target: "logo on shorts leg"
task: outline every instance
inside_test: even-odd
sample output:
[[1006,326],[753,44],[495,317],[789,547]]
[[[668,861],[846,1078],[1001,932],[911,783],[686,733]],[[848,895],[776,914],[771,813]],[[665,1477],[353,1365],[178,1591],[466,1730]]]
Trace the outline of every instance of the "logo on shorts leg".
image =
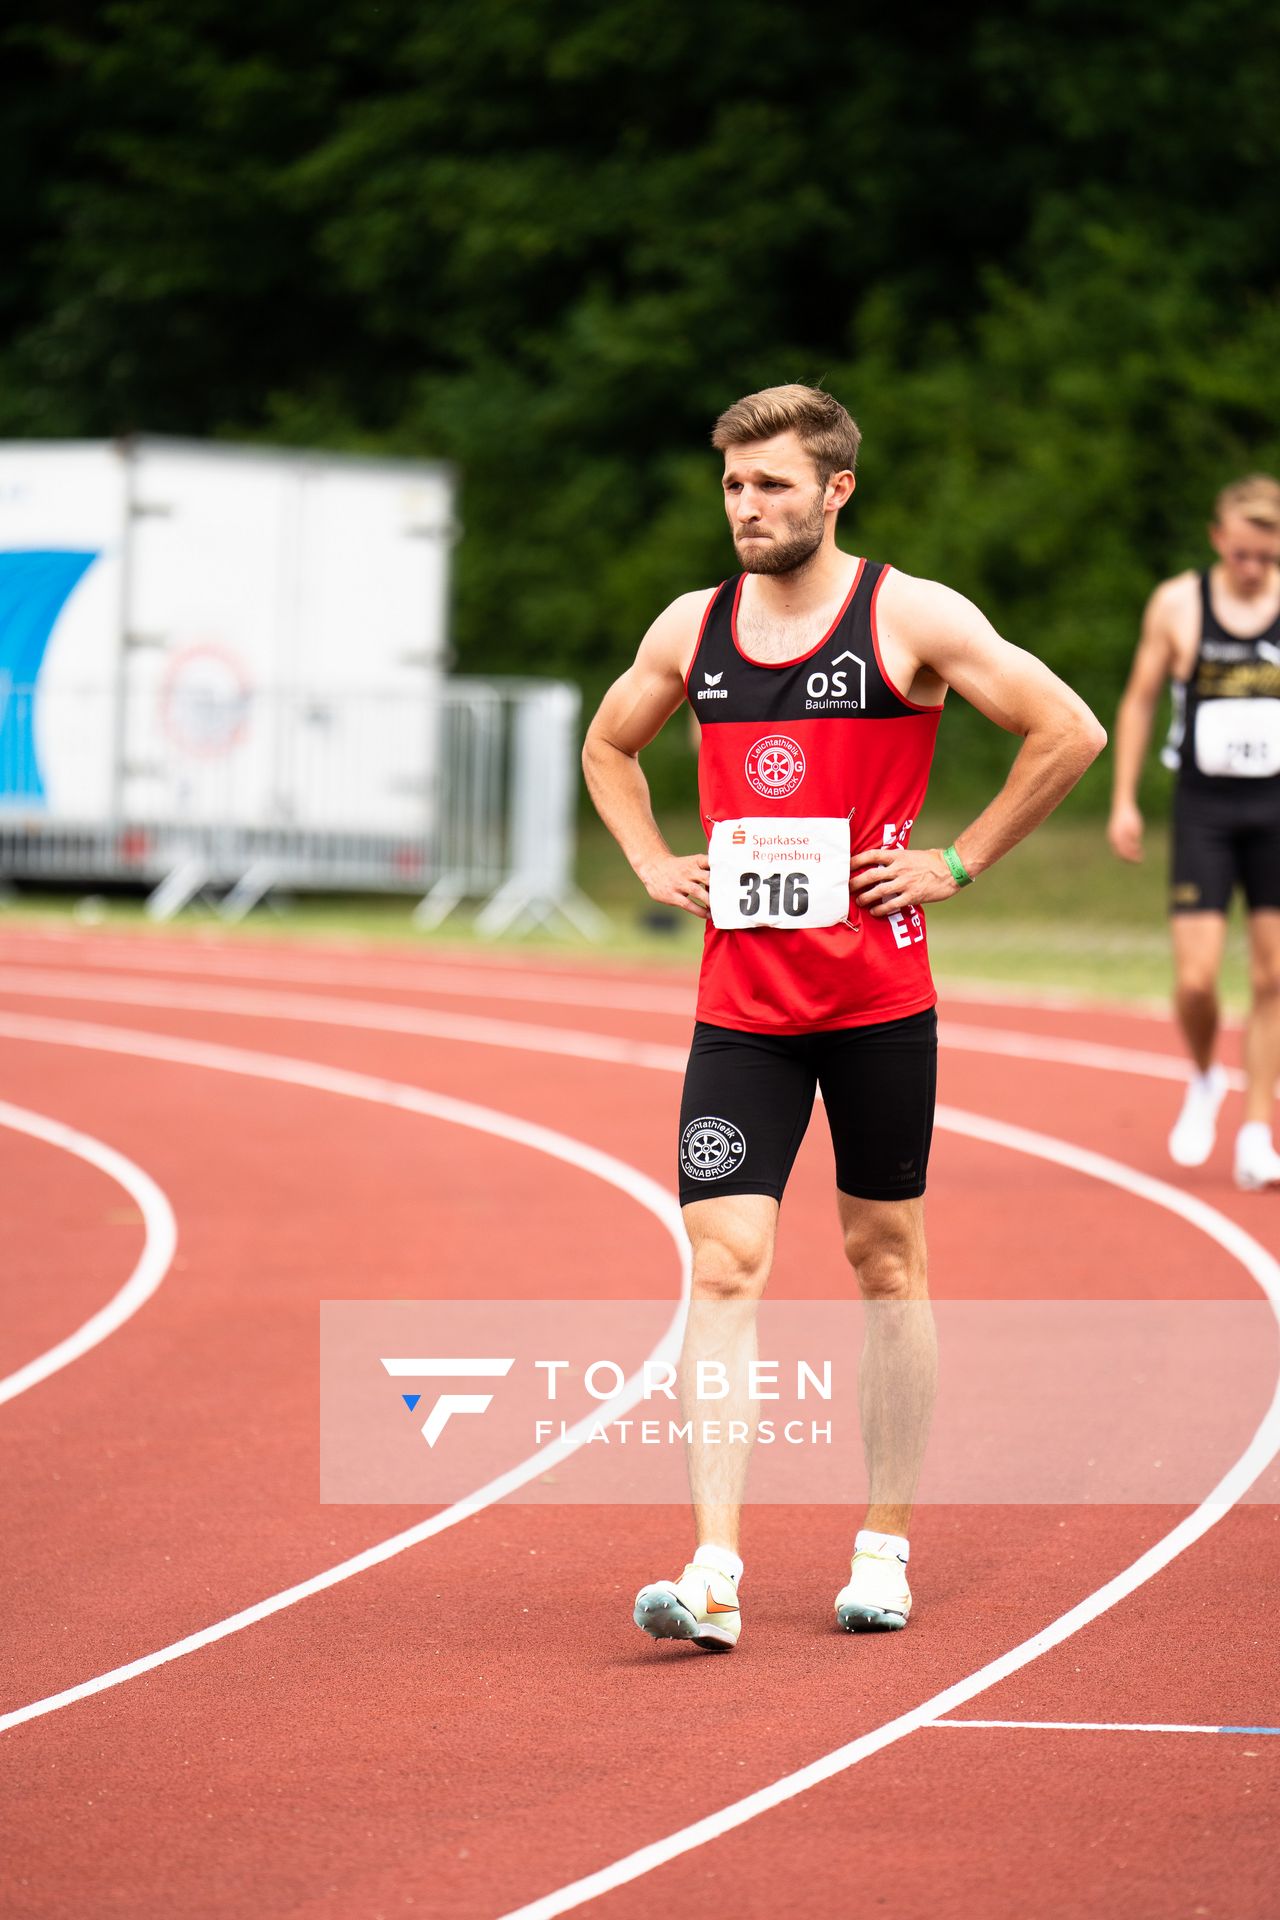
[[744,1136],[735,1125],[719,1117],[705,1116],[691,1121],[684,1130],[681,1141],[680,1160],[682,1170],[687,1178],[695,1180],[714,1180],[735,1172],[744,1162],[746,1145]]
[[782,799],[795,792],[804,778],[806,767],[804,752],[798,742],[788,735],[772,734],[755,741],[746,756],[745,771],[748,781],[755,792],[767,798]]

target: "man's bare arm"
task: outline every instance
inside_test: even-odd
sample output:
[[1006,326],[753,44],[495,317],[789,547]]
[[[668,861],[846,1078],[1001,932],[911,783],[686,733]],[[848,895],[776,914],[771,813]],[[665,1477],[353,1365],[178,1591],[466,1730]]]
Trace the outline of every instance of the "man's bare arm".
[[667,845],[653,815],[648,786],[638,760],[639,752],[652,741],[684,699],[684,676],[710,595],[701,592],[684,595],[665,610],[646,634],[633,665],[611,686],[588,730],[583,751],[584,775],[595,807],[653,900],[680,907],[704,919],[708,917],[708,863],[705,853],[678,857]]
[[[928,668],[1005,731],[1023,735],[1024,743],[999,794],[954,843],[967,874],[975,878],[1029,834],[1060,803],[1106,744],[1106,732],[1082,699],[1036,657],[1002,639],[975,605],[943,585],[896,574],[889,575],[880,596],[879,623],[897,659],[905,659],[913,671]],[[861,901],[879,918],[906,907],[949,897],[958,887],[940,850],[870,850],[854,856],[855,888]]]
[[1140,639],[1127,685],[1117,711],[1113,759],[1113,792],[1107,839],[1117,856],[1133,862],[1142,860],[1144,822],[1136,802],[1143,762],[1148,748],[1156,707],[1173,665],[1177,636],[1171,621],[1180,580],[1164,582],[1151,597],[1145,609]]

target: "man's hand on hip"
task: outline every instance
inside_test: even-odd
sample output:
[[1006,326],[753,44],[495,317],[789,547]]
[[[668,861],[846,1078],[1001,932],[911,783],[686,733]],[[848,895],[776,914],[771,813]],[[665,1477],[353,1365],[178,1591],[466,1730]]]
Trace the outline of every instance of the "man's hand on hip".
[[638,869],[638,876],[653,901],[678,907],[704,919],[709,918],[709,861],[704,853],[688,856],[668,855]]
[[873,917],[885,917],[911,907],[947,899],[960,890],[940,849],[914,850],[888,847],[855,853],[851,859],[851,885],[860,906],[868,910]]

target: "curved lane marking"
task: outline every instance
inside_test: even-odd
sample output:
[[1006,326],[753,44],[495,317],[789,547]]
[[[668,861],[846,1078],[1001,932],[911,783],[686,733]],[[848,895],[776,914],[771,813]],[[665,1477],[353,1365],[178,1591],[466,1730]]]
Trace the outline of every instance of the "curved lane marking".
[[[340,945],[283,941],[273,951],[228,937],[215,941],[159,935],[89,935],[74,927],[36,927],[0,936],[0,954],[11,949],[14,960],[28,961],[40,947],[53,947],[50,962],[60,962],[64,954],[86,966],[257,979],[335,987],[403,987],[407,992],[478,994],[475,969],[449,965],[458,952],[425,944],[417,953],[391,944],[386,952]],[[524,959],[486,949],[479,963],[494,1000],[541,1000],[641,1014],[688,1014],[697,972],[697,949],[689,955],[683,976],[668,962],[671,985],[644,985],[633,976],[644,964],[626,964],[614,975],[607,962],[584,962],[566,951],[552,968],[534,971]],[[1107,1014],[1169,1025],[1169,995],[1152,995],[1118,1000],[1062,987],[1027,987],[1024,982],[973,978],[943,970],[934,974],[944,1000],[966,1000],[977,1006],[1021,1006],[1039,1014]],[[1222,1019],[1222,1031],[1238,1031],[1242,1022],[1236,1013]]]
[[[1280,1384],[1249,1446],[1195,1511],[1112,1580],[1019,1646],[896,1719],[708,1817],[507,1915],[507,1920],[550,1920],[711,1841],[850,1767],[971,1699],[1071,1636],[1159,1572],[1221,1519],[1280,1450]],[[937,1123],[950,1130],[1066,1166],[1148,1199],[1196,1226],[1242,1261],[1280,1316],[1280,1267],[1250,1235],[1204,1202],[1099,1154],[1002,1122],[943,1107]],[[445,1104],[457,1115],[464,1103],[435,1101],[417,1090],[280,1057],[254,1055],[237,1049],[73,1023],[4,1016],[0,1029],[16,1037],[179,1061],[335,1090],[338,1080],[358,1097],[382,1099],[419,1111],[428,1099],[436,1118]],[[171,1646],[0,1719],[2,1729],[97,1693],[227,1635],[404,1550],[514,1489],[523,1473],[519,1467],[445,1513]],[[673,1342],[680,1318],[678,1309],[667,1339]],[[623,1395],[605,1411],[617,1418]],[[548,1134],[521,1122],[522,1132]],[[675,1209],[669,1195],[657,1189],[667,1207]]]
[[[680,1263],[681,1287],[671,1322],[647,1359],[658,1362],[675,1359],[689,1286],[689,1251],[676,1198],[648,1176],[611,1155],[541,1125],[417,1087],[299,1059],[109,1027],[0,1014],[0,1033],[14,1039],[142,1057],[298,1086],[383,1105],[484,1133],[530,1148],[597,1177],[632,1198],[658,1219],[672,1237]],[[608,1402],[584,1415],[565,1436],[437,1514],[325,1570],[160,1649],[45,1698],[0,1715],[1,1732],[107,1690],[225,1638],[387,1560],[479,1512],[567,1458],[582,1445],[598,1422],[618,1419],[641,1401],[644,1374],[637,1370]]]
[[115,1332],[157,1291],[170,1267],[177,1244],[177,1228],[172,1208],[164,1192],[144,1170],[106,1143],[39,1113],[0,1100],[0,1126],[19,1132],[69,1153],[100,1170],[126,1191],[139,1208],[144,1226],[144,1245],[132,1272],[116,1294],[68,1336],[0,1380],[0,1405],[7,1403],[76,1361]]
[[92,946],[78,953],[63,949],[50,954],[32,954],[25,944],[0,938],[0,956],[18,966],[31,964],[103,967],[139,973],[184,973],[212,980],[238,978],[295,985],[316,984],[348,989],[358,987],[594,1007],[615,1011],[693,1016],[695,974],[670,987],[643,985],[627,979],[610,980],[607,973],[591,971],[582,974],[524,971],[489,961],[478,967],[448,966],[429,959],[353,957],[348,961],[301,956],[281,966],[275,957],[219,950],[214,953],[175,949],[130,952]]
[[[487,955],[478,968],[441,963],[428,948],[419,955],[328,952],[327,958],[286,948],[279,954],[185,941],[154,948],[148,940],[87,941],[82,934],[0,935],[0,952],[19,964],[78,964],[145,973],[185,973],[213,980],[237,978],[351,988],[385,988],[427,993],[595,1007],[622,1012],[693,1014],[696,955],[684,980],[674,977],[671,986],[645,984],[623,977],[611,978],[608,967],[558,968],[533,972]],[[1112,1015],[1168,1025],[1168,999],[1112,1000],[1061,990],[1024,988],[1014,983],[994,985],[943,975],[937,977],[943,999],[980,1005],[1013,1006],[1046,1013]],[[1240,1019],[1227,1017],[1222,1029],[1239,1029]],[[32,952],[41,945],[53,947],[52,954]]]
[[[508,1912],[501,1920],[550,1920],[645,1875],[676,1858],[726,1834],[845,1771],[959,1707],[1068,1639],[1152,1578],[1221,1520],[1280,1452],[1280,1378],[1271,1401],[1247,1448],[1197,1508],[1124,1570],[1050,1624],[1004,1654],[905,1713],[733,1803],[570,1884]],[[1250,1234],[1205,1202],[1102,1155],[1017,1126],[941,1106],[936,1124],[997,1147],[1051,1161],[1151,1201],[1199,1228],[1242,1263],[1260,1287],[1280,1322],[1280,1265]]]
[[[684,1071],[687,1049],[591,1032],[331,996],[237,987],[188,986],[174,982],[102,980],[98,975],[0,966],[0,990],[28,997],[82,1000],[341,1026],[555,1054],[618,1064]],[[1187,1062],[1177,1055],[941,1021],[939,1038],[944,1047],[1097,1070],[1125,1073],[1183,1083],[1187,1080]],[[1240,1069],[1228,1069],[1228,1084],[1242,1089],[1246,1081]]]
[[688,1055],[686,1049],[589,1032],[327,996],[256,989],[192,987],[171,983],[101,981],[92,974],[60,975],[0,967],[0,989],[21,996],[103,1002],[350,1027],[590,1059],[608,1063],[683,1070]]
[[[1186,1084],[1189,1076],[1186,1056],[1120,1046],[1025,1033],[1015,1030],[966,1026],[944,1019],[939,1026],[940,1044],[956,1049],[1108,1072],[1119,1072]],[[1228,1086],[1237,1091],[1246,1087],[1245,1073],[1236,1068],[1225,1069]]]
[[[914,1730],[1052,1647],[1151,1577],[1224,1514],[1280,1448],[1280,1385],[1247,1451],[1195,1512],[1123,1573],[1022,1646],[905,1716],[725,1810],[518,1912],[527,1919],[562,1912],[724,1832]],[[506,1135],[560,1156],[567,1145],[574,1165],[588,1165],[615,1184],[620,1162],[548,1130],[403,1085],[287,1057],[121,1029],[0,1014],[0,1031],[18,1039],[76,1046],[268,1078],[387,1103],[491,1131],[495,1116]],[[0,1718],[0,1730],[66,1706],[210,1644],[397,1554],[487,1506],[545,1467],[548,1455],[541,1453],[445,1512],[166,1648]],[[1208,1204],[1092,1151],[995,1120],[943,1107],[937,1116],[940,1126],[1097,1177],[1181,1216],[1241,1260],[1278,1312],[1280,1308],[1280,1268],[1251,1236]],[[657,1353],[673,1350],[688,1282],[687,1252],[674,1198],[645,1177],[623,1167],[625,1191],[638,1179],[676,1242],[684,1266],[682,1301]],[[635,1376],[604,1412],[615,1418],[639,1395]],[[589,1423],[584,1418],[560,1446],[571,1453]]]

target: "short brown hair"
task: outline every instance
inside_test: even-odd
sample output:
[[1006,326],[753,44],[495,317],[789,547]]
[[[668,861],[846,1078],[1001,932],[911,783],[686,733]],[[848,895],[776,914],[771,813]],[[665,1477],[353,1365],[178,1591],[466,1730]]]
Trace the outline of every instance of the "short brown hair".
[[1220,491],[1215,502],[1215,523],[1220,523],[1228,513],[1238,514],[1256,524],[1272,530],[1280,529],[1280,483],[1270,475],[1256,472],[1231,483]]
[[861,437],[858,426],[843,406],[827,391],[799,384],[785,384],[743,396],[718,417],[712,436],[712,445],[719,451],[750,441],[765,439],[793,430],[815,464],[820,482],[824,485],[834,471],[854,470]]

